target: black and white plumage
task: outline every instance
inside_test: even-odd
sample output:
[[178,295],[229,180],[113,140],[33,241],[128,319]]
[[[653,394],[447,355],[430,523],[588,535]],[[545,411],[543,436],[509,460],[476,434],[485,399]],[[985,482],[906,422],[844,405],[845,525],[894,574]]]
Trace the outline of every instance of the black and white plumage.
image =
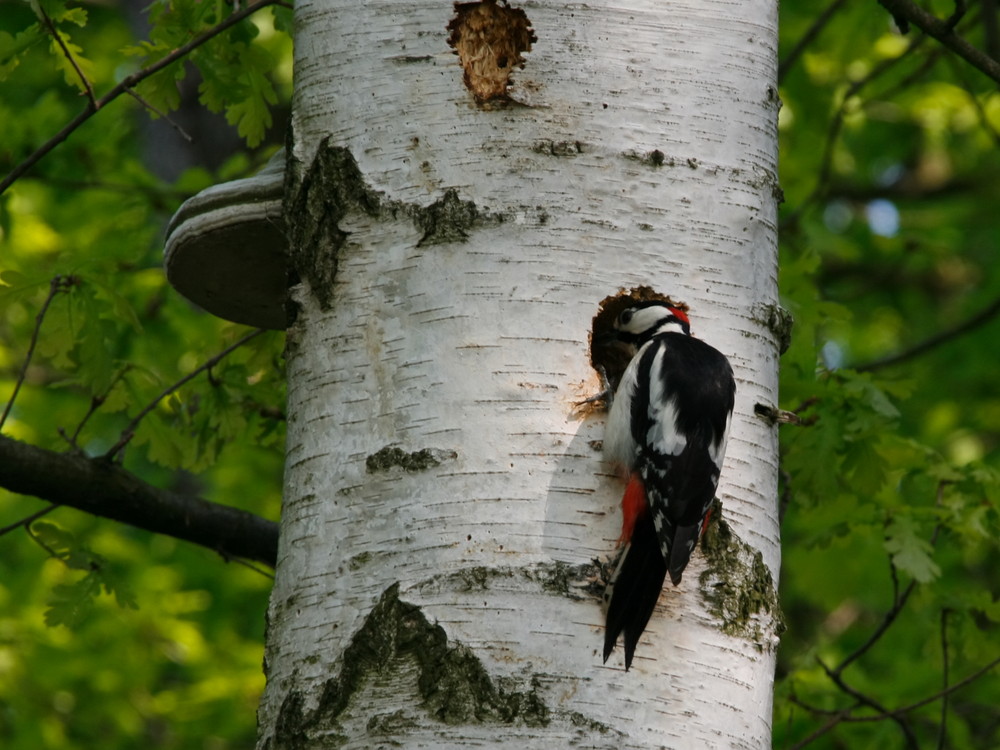
[[626,670],[630,667],[637,643],[653,611],[668,572],[674,585],[678,584],[706,522],[720,476],[735,398],[735,382],[730,364],[723,354],[690,334],[690,325],[685,312],[660,301],[645,301],[621,312],[614,323],[616,337],[636,350],[618,385],[606,426],[604,445],[605,456],[623,470],[629,480],[623,500],[623,541],[629,545],[609,585],[604,660],[610,655],[621,633],[624,637]]

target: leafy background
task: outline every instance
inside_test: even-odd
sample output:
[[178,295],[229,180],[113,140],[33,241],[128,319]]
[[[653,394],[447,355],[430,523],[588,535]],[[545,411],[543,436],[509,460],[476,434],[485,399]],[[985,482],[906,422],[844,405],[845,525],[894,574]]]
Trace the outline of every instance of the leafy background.
[[[782,360],[782,403],[801,423],[782,425],[783,603],[788,627],[780,650],[774,719],[775,747],[1000,747],[997,526],[999,397],[997,388],[1000,100],[995,83],[914,30],[901,37],[877,4],[833,0],[826,23],[813,3],[783,2],[781,10],[782,297],[796,321],[791,347]],[[136,88],[144,104],[125,95],[109,103],[0,197],[0,395],[12,392],[53,277],[62,280],[42,323],[38,346],[4,433],[43,447],[99,455],[115,445],[131,417],[168,387],[248,332],[197,311],[167,286],[162,270],[162,231],[181,201],[211,184],[253,174],[281,143],[291,89],[289,8],[277,4],[252,16]],[[0,537],[0,744],[13,750],[44,748],[225,748],[251,746],[259,694],[267,572],[222,559],[207,550],[62,508]],[[50,20],[97,96],[234,12],[224,3],[194,2],[25,3],[0,1],[0,171],[6,173],[86,107],[88,89],[47,28]],[[155,485],[224,502],[275,520],[280,503],[283,385],[280,334],[264,334],[159,403],[124,451],[124,466]],[[957,30],[982,48],[993,46],[989,3],[971,3]],[[0,528],[12,525],[45,507],[35,499],[0,492]],[[921,352],[906,354],[934,335],[941,341]],[[195,138],[189,144],[154,109]],[[934,10],[945,18],[955,7],[940,2]]]

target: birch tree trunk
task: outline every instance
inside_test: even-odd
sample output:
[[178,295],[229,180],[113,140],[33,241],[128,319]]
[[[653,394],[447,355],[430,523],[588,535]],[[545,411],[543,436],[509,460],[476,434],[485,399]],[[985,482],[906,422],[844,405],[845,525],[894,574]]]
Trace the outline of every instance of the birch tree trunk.
[[[775,428],[753,412],[777,400],[776,179],[776,4],[773,0],[587,3],[532,1],[521,9],[486,3],[300,0],[296,4],[296,91],[284,206],[296,279],[288,337],[289,419],[282,533],[266,648],[267,689],[260,710],[260,749],[407,747],[769,747],[774,658],[780,621],[774,593],[779,565]],[[719,490],[724,522],[714,527],[677,588],[666,588],[627,673],[619,650],[603,665],[602,566],[615,558],[622,484],[601,459],[603,413],[585,413],[574,404],[599,389],[587,342],[602,299],[641,285],[689,304],[693,332],[729,356],[737,376],[736,414]]]

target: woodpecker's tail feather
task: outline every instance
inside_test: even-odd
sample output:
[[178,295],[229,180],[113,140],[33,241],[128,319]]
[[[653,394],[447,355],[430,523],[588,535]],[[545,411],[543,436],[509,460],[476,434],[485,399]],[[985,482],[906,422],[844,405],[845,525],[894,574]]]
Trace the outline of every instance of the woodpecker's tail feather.
[[669,573],[674,587],[680,583],[682,574],[688,563],[700,536],[701,524],[677,527],[674,532],[673,543],[670,550]]
[[667,571],[667,566],[660,551],[659,541],[650,515],[646,512],[636,520],[629,547],[610,586],[610,599],[607,612],[604,657],[605,663],[615,647],[619,634],[623,634],[626,670],[630,668],[637,643],[651,616],[662,589]]

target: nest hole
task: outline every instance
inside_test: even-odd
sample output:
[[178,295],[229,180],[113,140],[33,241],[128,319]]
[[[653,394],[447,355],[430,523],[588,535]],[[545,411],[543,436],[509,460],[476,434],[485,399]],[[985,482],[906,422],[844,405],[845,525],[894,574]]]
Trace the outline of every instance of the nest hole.
[[641,302],[653,300],[662,301],[686,313],[689,309],[687,303],[679,302],[647,286],[639,286],[628,290],[622,290],[605,298],[599,303],[598,310],[592,321],[592,328],[590,338],[590,359],[592,367],[598,372],[603,371],[612,390],[616,389],[634,351],[628,346],[614,337],[614,322],[622,311]]

